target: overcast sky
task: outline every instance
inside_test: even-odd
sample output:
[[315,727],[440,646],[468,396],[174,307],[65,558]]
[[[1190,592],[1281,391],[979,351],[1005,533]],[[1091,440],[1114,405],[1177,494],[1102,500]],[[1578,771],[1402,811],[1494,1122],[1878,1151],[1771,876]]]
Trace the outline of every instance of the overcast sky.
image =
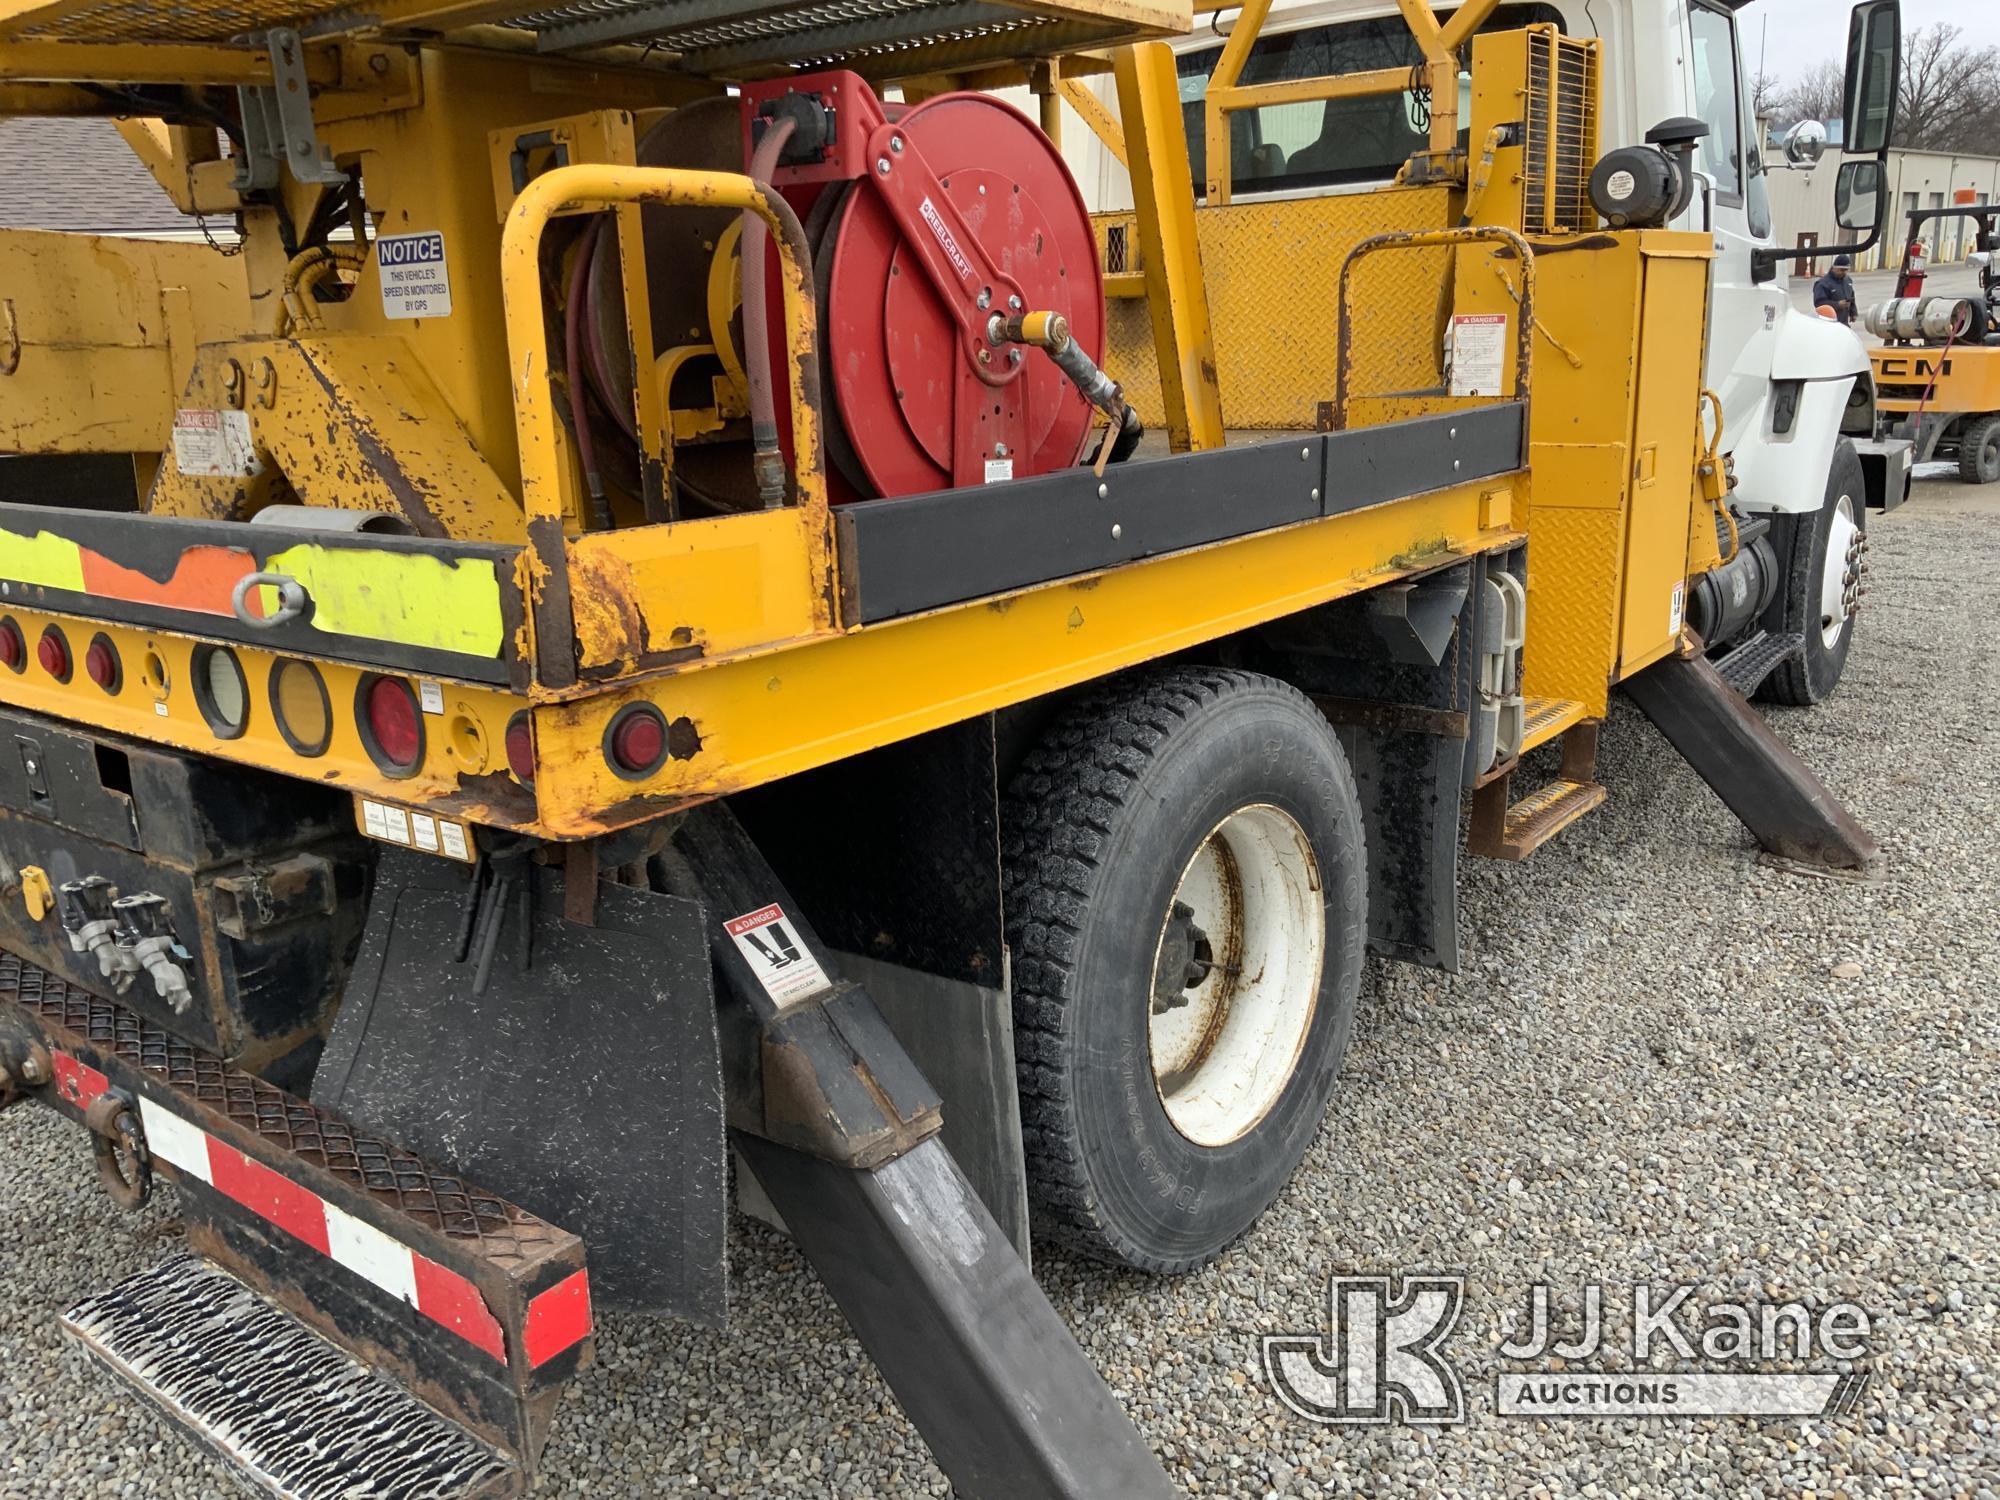
[[[1844,54],[1849,6],[1837,0],[1756,0],[1738,14],[1750,72],[1756,72],[1761,49],[1764,70],[1780,80],[1789,80],[1823,59]],[[1941,21],[1959,26],[1966,42],[2000,45],[2000,4],[1994,0],[1902,0],[1905,33]]]

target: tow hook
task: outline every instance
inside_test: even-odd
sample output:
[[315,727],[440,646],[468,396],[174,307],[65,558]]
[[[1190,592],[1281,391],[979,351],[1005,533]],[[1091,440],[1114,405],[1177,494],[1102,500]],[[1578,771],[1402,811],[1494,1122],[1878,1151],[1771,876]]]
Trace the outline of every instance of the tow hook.
[[92,1148],[100,1178],[113,1201],[127,1210],[138,1210],[149,1201],[152,1184],[151,1160],[138,1107],[131,1095],[112,1088],[99,1095],[85,1113],[84,1122],[91,1134]]

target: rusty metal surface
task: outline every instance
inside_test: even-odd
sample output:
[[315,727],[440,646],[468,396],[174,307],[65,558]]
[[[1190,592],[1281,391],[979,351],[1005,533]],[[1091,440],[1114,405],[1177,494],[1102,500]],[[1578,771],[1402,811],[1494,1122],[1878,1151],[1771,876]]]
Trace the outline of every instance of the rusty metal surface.
[[69,1039],[114,1056],[287,1153],[350,1184],[428,1229],[466,1243],[480,1258],[501,1268],[535,1265],[574,1242],[573,1235],[455,1177],[435,1172],[408,1150],[368,1136],[268,1083],[236,1070],[117,1005],[82,990],[12,954],[0,950],[0,1005],[10,1001],[46,1027],[59,1047]]

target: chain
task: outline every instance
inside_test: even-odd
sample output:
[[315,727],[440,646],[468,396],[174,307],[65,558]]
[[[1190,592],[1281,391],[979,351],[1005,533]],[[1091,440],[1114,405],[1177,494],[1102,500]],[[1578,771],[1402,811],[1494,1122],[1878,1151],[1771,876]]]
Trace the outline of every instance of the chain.
[[219,243],[210,229],[206,215],[196,215],[197,225],[208,246],[221,256],[232,257],[241,255],[244,249],[244,245],[240,236],[232,246],[226,247]]

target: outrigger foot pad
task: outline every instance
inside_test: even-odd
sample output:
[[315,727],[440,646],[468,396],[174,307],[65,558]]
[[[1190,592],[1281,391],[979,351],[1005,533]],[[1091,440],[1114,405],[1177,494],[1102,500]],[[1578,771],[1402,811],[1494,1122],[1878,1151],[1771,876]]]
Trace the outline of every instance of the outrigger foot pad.
[[1624,682],[1625,691],[1772,857],[1817,871],[1866,876],[1878,871],[1883,859],[1878,843],[1712,662],[1698,655],[1668,657]]

